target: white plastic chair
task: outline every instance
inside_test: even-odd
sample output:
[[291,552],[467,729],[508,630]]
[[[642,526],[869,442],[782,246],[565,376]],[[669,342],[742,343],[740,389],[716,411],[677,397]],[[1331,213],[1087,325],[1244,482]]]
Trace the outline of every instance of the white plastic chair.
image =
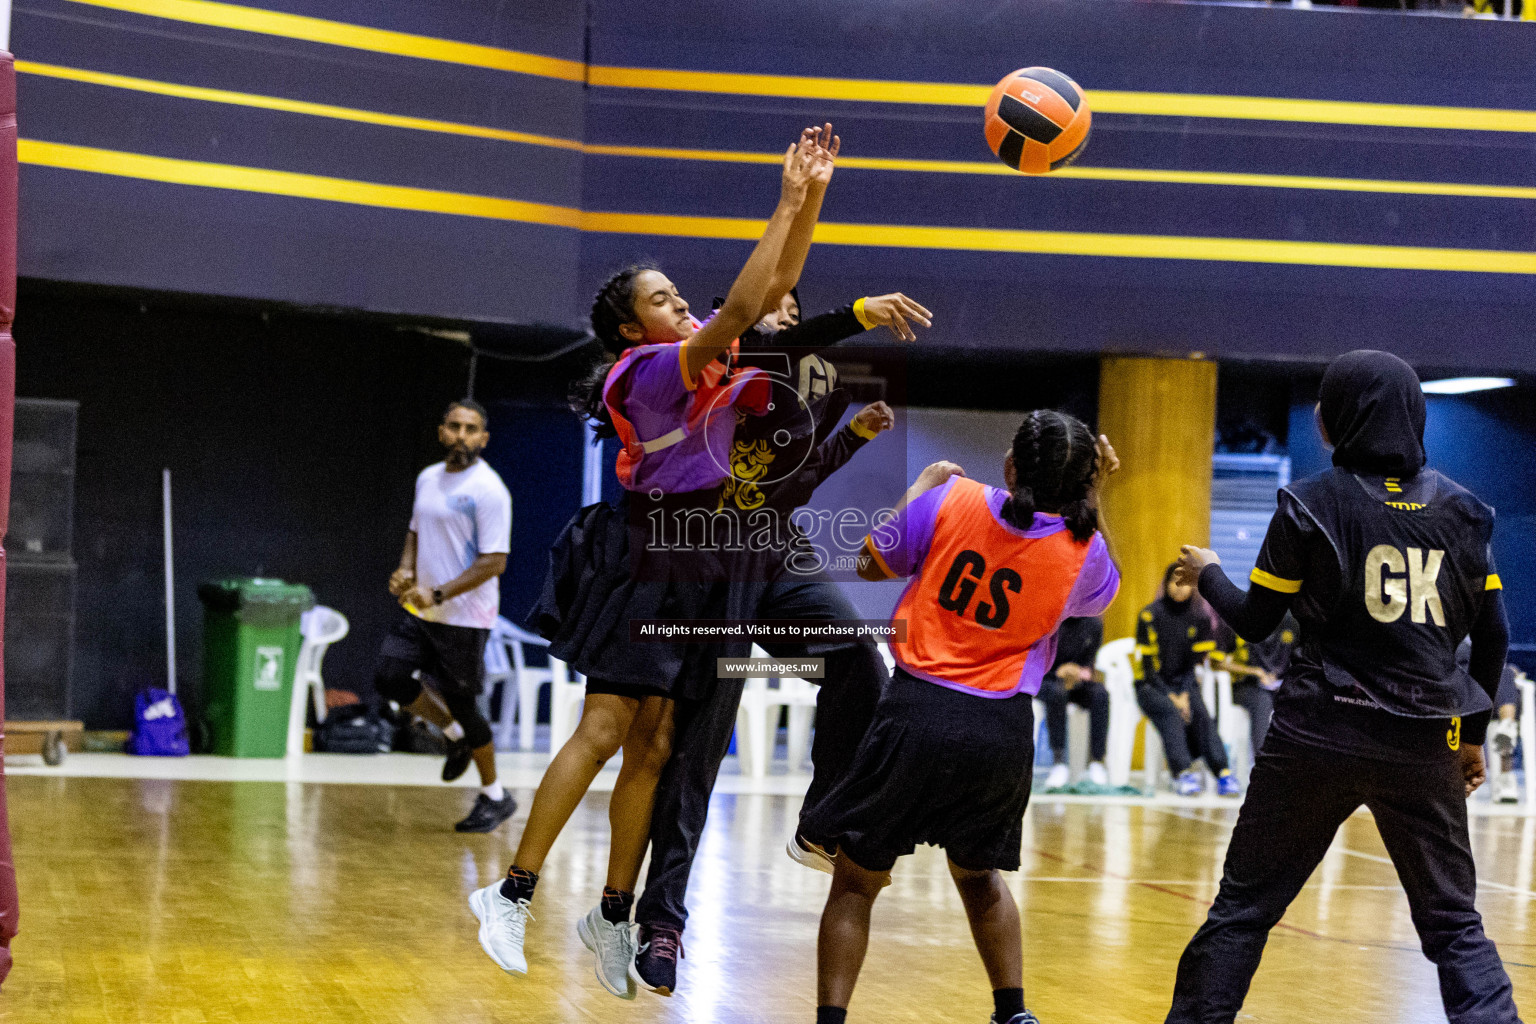
[[1207,670],[1213,681],[1216,693],[1216,706],[1218,734],[1227,751],[1230,765],[1246,790],[1255,753],[1251,748],[1251,717],[1248,710],[1234,701],[1231,673],[1225,670]]
[[1536,755],[1536,684],[1522,672],[1517,675],[1516,682],[1521,694],[1521,709],[1519,719],[1520,740],[1525,764],[1524,790],[1527,809],[1536,807],[1536,764],[1532,763]]
[[1151,721],[1145,717],[1136,701],[1135,673],[1132,660],[1135,656],[1136,640],[1127,636],[1104,644],[1096,657],[1095,668],[1105,675],[1105,684],[1110,694],[1110,728],[1106,766],[1112,786],[1129,786],[1132,760],[1137,730],[1143,727],[1143,773],[1144,787],[1159,789],[1168,773],[1166,759],[1160,734]]
[[321,672],[323,659],[330,645],[344,638],[349,632],[349,621],[337,610],[324,606],[317,605],[302,615],[300,620],[302,641],[296,665],[285,750],[289,756],[302,755],[306,701],[312,698],[317,722],[324,722],[327,716],[325,688]]
[[[1143,717],[1135,699],[1135,681],[1132,661],[1136,648],[1136,639],[1128,637],[1108,642],[1100,647],[1095,659],[1095,669],[1103,674],[1110,697],[1110,720],[1106,766],[1111,784],[1115,786],[1129,785],[1136,730]],[[1144,758],[1151,773],[1160,760],[1154,761],[1151,754],[1156,730],[1149,728]],[[1157,752],[1162,753],[1160,740],[1156,742]]]
[[[1072,779],[1080,779],[1087,770],[1090,742],[1090,722],[1088,710],[1070,702],[1067,707],[1068,763]],[[1037,697],[1032,703],[1035,724],[1035,737],[1037,754],[1050,743],[1045,703]]]
[[548,640],[527,632],[499,615],[491,632],[484,655],[486,693],[490,693],[495,684],[500,683],[503,689],[495,733],[496,749],[512,749],[513,725],[515,718],[518,726],[517,749],[533,750],[538,694],[542,685],[551,684],[551,752],[564,743],[574,729],[574,721],[568,722],[572,701],[579,703],[584,697],[584,680],[578,675],[574,684],[565,664],[551,656],[546,668],[530,667],[526,662],[525,645],[548,648]]
[[[809,752],[809,743],[817,696],[817,686],[810,681],[794,677],[779,678],[777,687],[770,687],[768,677],[756,677],[747,679],[738,713],[736,730],[738,757],[753,778],[765,777],[773,754],[779,709],[787,707],[789,718],[787,757],[790,771],[798,771]],[[766,652],[754,644],[751,655],[756,658],[767,657]]]
[[578,673],[570,673],[566,664],[558,659],[550,658],[551,685],[550,753],[555,753],[571,738],[580,719],[580,713],[585,697],[585,677]]

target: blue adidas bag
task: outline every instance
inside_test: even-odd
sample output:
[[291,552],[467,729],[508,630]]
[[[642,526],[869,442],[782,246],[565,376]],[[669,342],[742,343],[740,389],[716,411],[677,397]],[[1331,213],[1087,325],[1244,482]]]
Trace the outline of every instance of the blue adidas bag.
[[190,753],[186,719],[177,697],[164,689],[150,688],[137,694],[135,700],[134,728],[127,747],[128,753],[146,756],[186,756]]

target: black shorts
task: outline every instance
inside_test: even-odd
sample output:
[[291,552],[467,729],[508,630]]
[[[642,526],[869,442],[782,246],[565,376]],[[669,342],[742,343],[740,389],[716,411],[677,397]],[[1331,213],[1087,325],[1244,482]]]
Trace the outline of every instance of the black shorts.
[[444,690],[475,697],[481,693],[484,673],[484,654],[490,629],[467,627],[424,621],[402,609],[381,645],[380,656],[403,661],[419,669]]
[[672,688],[666,684],[653,685],[607,681],[587,676],[585,692],[589,696],[595,694],[608,694],[642,701],[649,697],[655,696],[672,698]]
[[886,871],[921,843],[943,847],[951,861],[968,871],[1019,869],[1023,818],[1029,801],[1034,756],[1032,695],[1022,693],[1010,698],[985,698],[929,683],[898,669],[893,675],[847,775],[801,823],[802,832],[834,840],[853,862],[870,871]]

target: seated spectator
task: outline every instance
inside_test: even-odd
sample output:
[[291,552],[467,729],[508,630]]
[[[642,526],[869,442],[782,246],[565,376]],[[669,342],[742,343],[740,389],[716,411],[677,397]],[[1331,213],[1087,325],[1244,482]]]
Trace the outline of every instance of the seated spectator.
[[1218,647],[1225,655],[1225,667],[1232,675],[1232,700],[1250,714],[1250,750],[1255,757],[1261,748],[1273,713],[1273,694],[1281,685],[1299,634],[1299,625],[1288,611],[1280,625],[1270,637],[1257,644],[1249,644],[1218,620]]
[[[1504,667],[1495,698],[1494,718],[1487,731],[1487,739],[1499,761],[1499,772],[1494,784],[1493,799],[1501,803],[1517,803],[1519,799],[1519,787],[1513,771],[1513,756],[1519,733],[1518,715],[1521,698],[1514,667],[1506,663]],[[1457,650],[1457,663],[1464,672],[1469,668],[1471,651],[1471,639],[1465,639]],[[1532,768],[1527,761],[1526,771]]]
[[1083,617],[1066,619],[1060,626],[1055,664],[1043,680],[1038,697],[1045,705],[1047,728],[1054,764],[1046,784],[1047,791],[1063,789],[1069,784],[1067,709],[1069,702],[1085,709],[1089,713],[1090,732],[1088,778],[1094,786],[1107,787],[1109,780],[1104,763],[1109,725],[1109,695],[1100,674],[1094,668],[1095,658],[1103,640],[1103,619]]
[[1140,612],[1137,628],[1137,651],[1132,663],[1136,673],[1137,704],[1161,736],[1169,770],[1176,776],[1175,791],[1181,795],[1196,795],[1204,789],[1203,776],[1191,766],[1196,757],[1203,759],[1207,768],[1217,776],[1217,792],[1225,797],[1239,795],[1238,782],[1229,769],[1225,751],[1195,679],[1195,669],[1216,650],[1211,619],[1202,605],[1197,605],[1193,588],[1172,582],[1174,564],[1165,573],[1161,597]]

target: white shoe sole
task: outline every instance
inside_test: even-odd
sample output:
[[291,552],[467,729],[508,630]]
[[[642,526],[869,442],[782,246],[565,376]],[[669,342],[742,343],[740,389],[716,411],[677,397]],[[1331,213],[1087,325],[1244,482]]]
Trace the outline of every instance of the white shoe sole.
[[[802,848],[793,835],[786,845],[786,854],[798,864],[831,875],[835,873],[835,858],[820,852]],[[892,883],[892,875],[888,872],[883,876],[882,887],[889,887]]]
[[621,999],[632,1000],[636,997],[633,960],[629,964],[626,976],[627,987],[622,990],[615,988],[604,975],[602,968],[602,959],[598,949],[596,939],[587,923],[587,918],[583,917],[577,921],[578,935],[587,949],[594,954],[596,976],[603,988],[611,994]]
[[478,937],[484,953],[506,973],[526,976],[527,972],[526,960],[520,965],[510,965],[502,961],[493,950],[489,941],[490,921],[494,912],[493,906],[489,905],[492,894],[485,889],[473,891],[469,898],[469,905],[480,924]]
[[805,867],[831,875],[835,873],[835,860],[818,849],[808,849],[801,846],[797,837],[792,836],[786,846],[786,852],[790,859]]

